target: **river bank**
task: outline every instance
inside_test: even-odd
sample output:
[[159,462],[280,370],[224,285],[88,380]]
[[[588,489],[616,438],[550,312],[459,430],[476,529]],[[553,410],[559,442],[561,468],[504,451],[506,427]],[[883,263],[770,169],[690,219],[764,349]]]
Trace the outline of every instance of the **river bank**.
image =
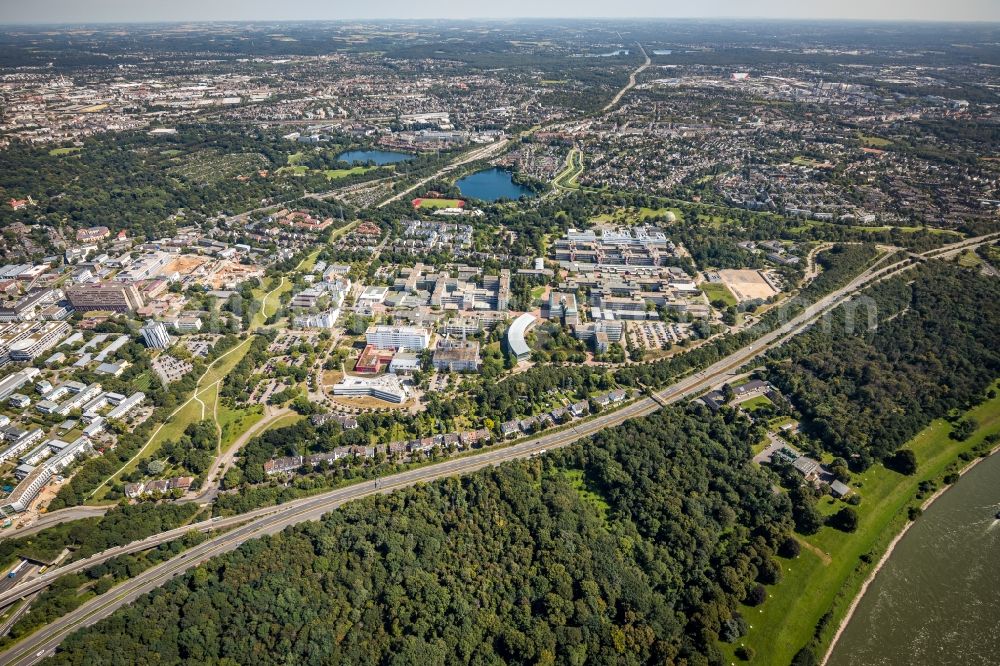
[[[885,554],[898,545],[900,536],[910,525],[909,510],[926,504],[939,491],[945,477],[963,468],[968,472],[984,450],[995,448],[985,442],[987,437],[1000,434],[1000,383],[993,383],[994,394],[960,416],[978,422],[977,430],[963,442],[951,438],[952,422],[939,418],[929,424],[905,445],[917,455],[920,470],[913,476],[903,476],[878,464],[852,476],[851,484],[863,500],[855,509],[858,515],[858,529],[850,534],[825,526],[813,535],[796,535],[803,547],[797,558],[780,560],[783,580],[768,588],[768,600],[759,607],[741,606],[740,611],[747,621],[750,630],[739,642],[720,645],[726,662],[738,663],[737,650],[742,646],[756,653],[752,663],[764,666],[787,666],[799,651],[811,652],[816,663],[824,659],[835,636],[846,624],[848,613],[854,614],[861,592],[888,559]],[[825,498],[816,507],[824,517],[837,512],[843,505],[843,501]]]
[[[917,521],[910,520],[896,536],[891,541],[876,565],[871,571],[852,601],[831,640],[820,662],[821,666],[826,666],[839,642],[872,584],[889,560],[898,545],[914,526]],[[958,481],[979,464],[1000,452],[1000,443],[991,449],[986,455],[980,456],[971,461],[957,472],[959,480],[937,490],[927,499],[920,506],[922,512],[927,510],[940,498],[953,488]]]

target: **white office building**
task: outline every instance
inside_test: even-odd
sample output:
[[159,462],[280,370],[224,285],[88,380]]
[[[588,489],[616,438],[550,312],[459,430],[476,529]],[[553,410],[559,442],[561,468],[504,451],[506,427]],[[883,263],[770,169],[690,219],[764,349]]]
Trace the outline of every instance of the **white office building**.
[[171,340],[166,328],[162,323],[151,320],[149,320],[140,330],[147,347],[155,349],[165,349],[171,345]]
[[418,351],[429,347],[430,332],[425,328],[417,327],[370,326],[366,332],[366,343],[381,349],[399,349],[404,348]]

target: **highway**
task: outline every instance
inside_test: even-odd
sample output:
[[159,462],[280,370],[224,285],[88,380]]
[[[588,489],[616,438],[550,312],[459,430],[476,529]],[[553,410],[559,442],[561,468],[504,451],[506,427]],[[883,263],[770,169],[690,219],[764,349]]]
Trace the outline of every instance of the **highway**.
[[644,63],[631,73],[629,81],[601,111],[606,113],[617,105],[625,94],[636,85],[638,75],[650,66],[651,60],[641,44],[637,44],[644,57]]
[[70,507],[42,514],[30,525],[17,530],[9,528],[3,532],[1,539],[11,538],[16,539],[24,537],[61,523],[86,518],[103,516],[112,506],[80,506]]
[[[728,379],[742,366],[804,330],[819,318],[867,286],[891,277],[917,264],[911,257],[885,266],[886,255],[843,287],[827,295],[781,326],[710,366],[681,380],[649,397],[635,400],[618,410],[600,414],[586,421],[506,447],[499,447],[388,476],[376,482],[367,482],[220,520],[208,521],[151,537],[141,542],[120,547],[43,574],[0,595],[0,606],[32,593],[64,573],[78,570],[123,553],[149,548],[173,539],[192,529],[207,529],[237,526],[229,532],[213,537],[170,560],[153,567],[102,596],[93,599],[30,636],[0,655],[0,664],[31,664],[50,653],[64,637],[74,630],[94,623],[142,595],[212,557],[232,550],[248,540],[276,533],[294,524],[315,520],[346,502],[450,476],[470,473],[492,465],[536,455],[545,450],[563,447],[631,418],[647,415],[667,404],[695,396]],[[925,253],[921,257],[951,256],[964,248],[978,245],[1000,236],[996,233],[966,240]]]

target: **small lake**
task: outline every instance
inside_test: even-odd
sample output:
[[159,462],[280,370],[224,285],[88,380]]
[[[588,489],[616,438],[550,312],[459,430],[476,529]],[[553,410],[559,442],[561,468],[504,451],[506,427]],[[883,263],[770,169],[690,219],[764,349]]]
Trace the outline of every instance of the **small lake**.
[[897,664],[924,664],[963,666],[997,664],[1000,657],[1000,521],[994,516],[1000,508],[1000,453],[980,462],[932,504],[900,541],[868,589],[832,653],[828,666],[893,666]]
[[362,164],[371,162],[379,166],[411,160],[414,156],[409,154],[395,151],[371,150],[353,150],[342,153],[336,157],[338,160],[354,164]]
[[535,195],[530,189],[512,181],[512,172],[499,168],[492,168],[477,172],[458,180],[456,184],[463,196],[493,202],[503,199],[517,200],[523,197],[531,197]]

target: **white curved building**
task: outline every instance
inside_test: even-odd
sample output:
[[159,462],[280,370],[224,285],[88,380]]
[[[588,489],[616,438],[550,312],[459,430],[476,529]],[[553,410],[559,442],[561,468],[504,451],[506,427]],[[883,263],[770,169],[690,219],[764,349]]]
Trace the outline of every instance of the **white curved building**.
[[526,342],[525,337],[528,331],[534,326],[537,321],[537,317],[530,313],[525,313],[520,316],[512,323],[507,332],[507,344],[510,351],[519,361],[529,359],[532,353]]

